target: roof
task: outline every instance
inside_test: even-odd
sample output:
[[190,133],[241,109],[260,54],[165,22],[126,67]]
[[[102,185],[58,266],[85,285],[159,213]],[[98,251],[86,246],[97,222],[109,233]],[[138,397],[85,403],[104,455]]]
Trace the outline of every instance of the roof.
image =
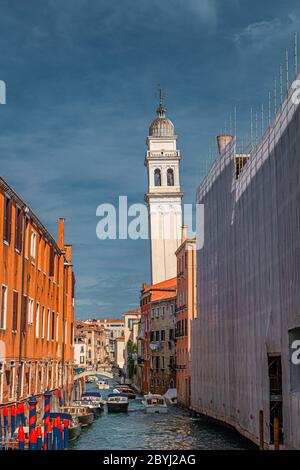
[[177,286],[177,278],[175,277],[170,279],[169,279],[156,284],[150,285],[144,284],[141,292],[141,296],[148,293],[151,295],[151,299],[152,301],[170,298],[176,296]]
[[33,221],[42,234],[55,249],[60,255],[62,252],[58,246],[56,241],[54,238],[31,209],[28,205],[8,184],[1,176],[0,178],[0,188],[12,198],[19,205],[21,209],[28,209],[28,213],[29,218]]

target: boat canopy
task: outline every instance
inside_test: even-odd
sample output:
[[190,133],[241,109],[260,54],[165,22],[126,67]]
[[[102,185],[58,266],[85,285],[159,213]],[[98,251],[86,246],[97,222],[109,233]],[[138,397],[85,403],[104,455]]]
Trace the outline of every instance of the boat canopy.
[[115,397],[117,398],[122,397],[127,398],[127,394],[121,393],[112,393],[108,395],[108,398]]
[[85,392],[80,396],[85,397],[94,397],[101,398],[101,394],[98,392]]

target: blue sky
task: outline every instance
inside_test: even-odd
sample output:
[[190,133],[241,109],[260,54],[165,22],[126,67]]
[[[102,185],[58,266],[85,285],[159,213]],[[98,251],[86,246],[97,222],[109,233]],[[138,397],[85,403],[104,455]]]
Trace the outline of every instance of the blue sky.
[[125,310],[137,306],[141,284],[149,279],[148,241],[101,241],[96,238],[96,207],[103,202],[117,203],[119,195],[128,195],[129,202],[142,202],[146,188],[146,174],[144,166],[145,140],[157,106],[157,82],[161,83],[166,92],[167,115],[172,119],[179,137],[178,146],[182,152],[181,183],[185,196],[184,202],[194,202],[196,188],[206,172],[209,146],[214,146],[215,136],[229,124],[229,116],[236,105],[238,138],[242,138],[249,130],[250,106],[260,111],[261,103],[268,107],[268,92],[273,89],[273,79],[285,57],[285,47],[289,49],[291,71],[293,67],[293,33],[300,30],[300,6],[298,1],[241,0],[89,0],[0,0],[0,79],[7,83],[7,104],[0,107],[0,156],[1,174],[29,204],[52,233],[56,234],[56,219],[61,216],[66,217],[66,240],[73,244],[76,279],[76,314],[78,318],[120,316]]

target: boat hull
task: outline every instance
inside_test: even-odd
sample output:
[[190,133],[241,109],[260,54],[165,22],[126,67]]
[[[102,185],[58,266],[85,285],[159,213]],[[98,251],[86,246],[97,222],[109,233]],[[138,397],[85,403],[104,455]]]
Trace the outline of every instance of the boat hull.
[[126,403],[107,402],[107,406],[108,412],[112,413],[125,412],[125,414],[128,410],[128,402]]
[[156,407],[146,406],[145,409],[146,413],[152,414],[159,413],[166,414],[168,412],[167,407]]
[[76,441],[74,440],[78,439],[81,433],[81,425],[79,424],[76,426],[70,427],[69,430],[69,442]]
[[78,415],[78,419],[82,427],[86,427],[92,424],[94,420],[94,413],[92,412],[84,415]]

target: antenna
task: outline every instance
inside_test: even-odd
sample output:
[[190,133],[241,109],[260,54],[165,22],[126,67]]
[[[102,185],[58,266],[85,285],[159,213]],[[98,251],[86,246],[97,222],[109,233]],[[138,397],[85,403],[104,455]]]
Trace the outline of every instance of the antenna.
[[268,114],[268,125],[270,128],[271,122],[271,93],[269,90],[269,99]]
[[253,110],[251,106],[250,113],[250,146],[252,146],[253,136]]
[[294,59],[295,73],[295,77],[297,76],[298,68],[298,39],[297,32],[295,32],[294,35]]
[[165,94],[159,82],[157,86],[158,90],[159,103],[162,107],[163,103],[163,100],[165,96]]
[[280,105],[282,105],[283,97],[283,68],[281,63],[280,65]]
[[237,109],[235,105],[234,110],[234,135],[236,139],[237,137]]
[[289,82],[289,59],[288,50],[286,47],[286,91],[288,94]]
[[277,110],[277,81],[275,76],[274,81],[274,115],[276,114]]

